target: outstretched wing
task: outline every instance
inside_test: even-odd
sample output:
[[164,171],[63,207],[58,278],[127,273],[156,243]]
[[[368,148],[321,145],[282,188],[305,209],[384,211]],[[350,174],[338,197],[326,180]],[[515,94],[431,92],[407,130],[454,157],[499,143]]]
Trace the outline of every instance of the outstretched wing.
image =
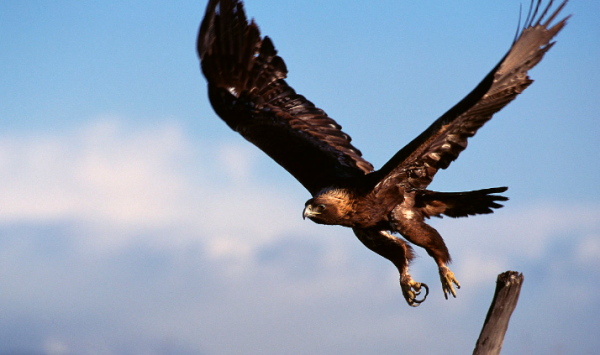
[[367,176],[376,192],[382,192],[399,184],[408,190],[427,188],[438,170],[447,168],[467,146],[467,139],[475,134],[493,115],[504,107],[533,82],[526,72],[536,65],[553,45],[552,39],[564,26],[568,17],[564,18],[554,26],[548,27],[566,4],[566,0],[542,23],[552,4],[552,0],[535,21],[542,0],[538,0],[534,8],[533,1],[522,31],[518,33],[509,51],[500,62],[469,95],[438,119],[427,129],[397,153],[379,170]]
[[289,172],[314,195],[323,188],[331,185],[341,178],[361,176],[374,170],[372,165],[361,157],[361,152],[351,144],[351,138],[341,131],[341,127],[322,110],[292,89],[284,80],[288,70],[268,37],[261,38],[259,28],[254,22],[248,23],[242,3],[236,0],[210,0],[199,31],[197,47],[203,73],[208,82],[209,97],[214,110],[230,127],[266,153]]

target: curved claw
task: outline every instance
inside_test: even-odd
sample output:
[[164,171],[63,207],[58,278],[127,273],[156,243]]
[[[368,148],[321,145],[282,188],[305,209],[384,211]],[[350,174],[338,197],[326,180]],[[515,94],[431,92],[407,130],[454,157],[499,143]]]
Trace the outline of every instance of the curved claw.
[[448,294],[452,294],[453,297],[456,298],[456,293],[452,284],[456,285],[457,289],[460,289],[460,284],[448,267],[442,265],[439,269],[440,278],[445,298],[448,299]]
[[[405,274],[400,280],[401,287],[403,295],[408,304],[413,307],[416,307],[420,305],[420,303],[424,302],[429,293],[429,287],[424,283],[419,283],[414,281],[410,276],[411,275]],[[425,294],[422,299],[416,299],[421,293],[421,288],[425,288]]]

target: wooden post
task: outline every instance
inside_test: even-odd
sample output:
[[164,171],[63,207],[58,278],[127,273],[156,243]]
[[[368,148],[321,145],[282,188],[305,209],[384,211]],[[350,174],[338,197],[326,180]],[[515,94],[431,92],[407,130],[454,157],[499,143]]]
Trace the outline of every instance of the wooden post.
[[507,271],[498,275],[495,293],[475,348],[473,354],[476,355],[499,355],[511,315],[516,306],[524,278],[522,274],[514,271]]

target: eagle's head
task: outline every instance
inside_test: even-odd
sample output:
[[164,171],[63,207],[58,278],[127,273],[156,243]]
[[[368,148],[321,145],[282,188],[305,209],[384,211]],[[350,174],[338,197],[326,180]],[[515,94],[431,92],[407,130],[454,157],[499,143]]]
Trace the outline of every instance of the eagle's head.
[[348,220],[351,207],[349,196],[347,192],[339,189],[330,189],[324,191],[313,198],[309,199],[306,203],[303,213],[303,218],[308,218],[316,223],[330,225],[344,225]]

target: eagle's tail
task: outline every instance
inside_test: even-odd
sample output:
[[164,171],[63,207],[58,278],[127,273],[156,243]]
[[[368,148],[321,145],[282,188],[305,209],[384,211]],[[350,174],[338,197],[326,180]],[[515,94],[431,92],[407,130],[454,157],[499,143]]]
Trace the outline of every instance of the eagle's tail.
[[507,197],[495,194],[504,192],[509,188],[505,187],[498,187],[465,192],[438,192],[425,190],[418,200],[419,206],[426,217],[441,217],[444,215],[455,218],[462,217],[466,217],[472,215],[493,213],[493,209],[497,209],[503,207],[498,201],[508,201]]
[[210,0],[206,9],[206,14],[200,28],[197,40],[197,51],[201,60],[202,70],[210,85],[227,90],[231,95],[238,97],[245,92],[258,91],[266,87],[274,81],[285,78],[287,74],[287,69],[282,59],[278,56],[270,39],[266,37],[261,40],[260,32],[258,26],[252,21],[248,23],[242,3],[236,0]]

